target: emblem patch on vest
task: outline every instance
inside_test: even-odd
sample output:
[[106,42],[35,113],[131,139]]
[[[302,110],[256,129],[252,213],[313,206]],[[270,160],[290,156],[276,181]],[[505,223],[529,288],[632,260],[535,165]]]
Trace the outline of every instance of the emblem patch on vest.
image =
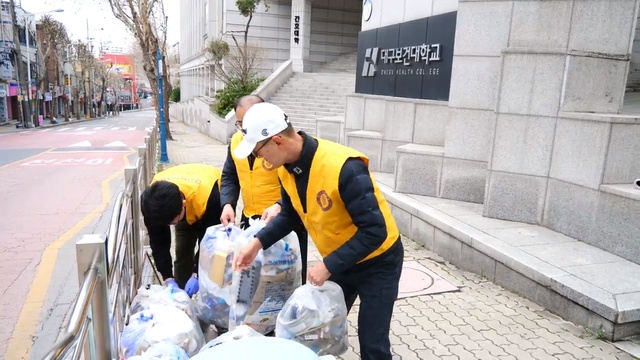
[[274,166],[263,158],[261,162],[261,164],[264,170],[269,171],[270,171],[274,170]]
[[322,190],[317,194],[316,199],[317,203],[318,203],[322,210],[326,212],[332,208],[333,203],[331,199],[325,190]]

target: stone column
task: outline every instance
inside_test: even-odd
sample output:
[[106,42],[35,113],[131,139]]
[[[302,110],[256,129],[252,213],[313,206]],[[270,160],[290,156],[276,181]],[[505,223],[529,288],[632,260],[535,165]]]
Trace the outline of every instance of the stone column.
[[311,21],[311,0],[292,0],[291,15],[291,27],[290,56],[293,62],[293,72],[303,72],[309,69],[310,37]]
[[[508,46],[502,49],[496,111],[497,119],[494,131],[484,207],[484,216],[543,225],[581,240],[588,241],[590,230],[595,218],[600,186],[606,182],[605,171],[611,128],[605,116],[599,121],[583,118],[586,113],[618,114],[622,108],[634,33],[634,26],[638,11],[638,0],[591,0],[587,1],[558,0],[554,1],[513,1]],[[477,6],[489,6],[489,2],[479,2]]]
[[512,1],[468,1],[460,0],[458,7],[449,105],[452,109],[446,131],[440,189],[440,197],[477,203],[484,202],[488,163],[491,151],[491,139],[496,119],[495,111],[500,74],[501,50],[508,46],[508,37],[511,20]]

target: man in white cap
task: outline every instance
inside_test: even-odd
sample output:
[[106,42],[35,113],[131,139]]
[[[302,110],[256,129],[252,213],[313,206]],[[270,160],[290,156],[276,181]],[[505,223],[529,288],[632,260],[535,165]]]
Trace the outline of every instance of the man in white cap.
[[299,218],[303,222],[323,259],[308,270],[308,282],[320,286],[328,279],[337,283],[342,287],[348,310],[352,307],[356,297],[360,296],[360,310],[358,318],[358,333],[362,360],[391,360],[389,329],[403,264],[403,248],[397,226],[387,203],[368,170],[368,158],[358,151],[326,140],[316,139],[302,132],[295,132],[287,116],[278,106],[267,103],[254,104],[246,113],[242,125],[243,139],[233,153],[239,159],[253,154],[257,159],[262,157],[277,168],[282,187],[282,210],[254,239],[237,253],[233,264],[236,269],[247,269],[261,249],[266,249],[290,232],[292,226]]

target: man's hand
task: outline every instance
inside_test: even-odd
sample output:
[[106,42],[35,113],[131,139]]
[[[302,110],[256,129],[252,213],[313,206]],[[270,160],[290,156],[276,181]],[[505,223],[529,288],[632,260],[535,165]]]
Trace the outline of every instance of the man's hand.
[[180,288],[174,279],[175,278],[168,278],[166,279],[165,280],[165,286],[167,287]]
[[194,273],[188,281],[185,286],[185,290],[189,296],[190,297],[191,297],[199,291],[199,284],[197,275]]
[[223,208],[220,219],[222,224],[226,227],[231,223],[235,223],[235,212],[232,205],[230,204],[226,204]]
[[268,208],[264,211],[260,219],[264,221],[268,224],[272,219],[276,217],[276,216],[281,210],[282,209],[280,205],[276,203]]
[[328,270],[323,262],[319,262],[311,268],[308,272],[307,280],[313,285],[318,286],[322,286],[326,280],[328,280],[331,274]]
[[237,252],[234,258],[232,266],[234,271],[239,270],[247,270],[251,265],[253,261],[262,247],[262,245],[257,238],[253,238],[248,244],[241,248],[241,250]]

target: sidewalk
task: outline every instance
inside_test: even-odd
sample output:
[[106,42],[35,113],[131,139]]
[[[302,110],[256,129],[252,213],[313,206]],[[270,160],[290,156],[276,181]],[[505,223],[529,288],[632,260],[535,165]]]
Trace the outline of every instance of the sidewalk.
[[[403,239],[405,247],[405,270],[401,289],[406,296],[411,292],[427,292],[450,283],[458,287],[459,291],[407,297],[397,300],[391,328],[391,341],[395,359],[518,359],[633,359],[633,357],[619,350],[610,343],[597,339],[597,334],[589,334],[582,328],[562,320],[539,306],[492,283],[478,275],[461,270],[409,239]],[[175,141],[168,142],[168,154],[171,165],[194,162],[210,164],[221,168],[226,157],[227,147],[182,123],[171,121],[172,131]],[[349,335],[350,349],[341,359],[358,359],[357,318],[357,302],[349,316]],[[421,289],[418,285],[426,273],[407,269],[407,264],[416,269],[422,266],[436,275],[431,284]],[[319,261],[320,257],[315,247],[310,246],[309,261]]]

